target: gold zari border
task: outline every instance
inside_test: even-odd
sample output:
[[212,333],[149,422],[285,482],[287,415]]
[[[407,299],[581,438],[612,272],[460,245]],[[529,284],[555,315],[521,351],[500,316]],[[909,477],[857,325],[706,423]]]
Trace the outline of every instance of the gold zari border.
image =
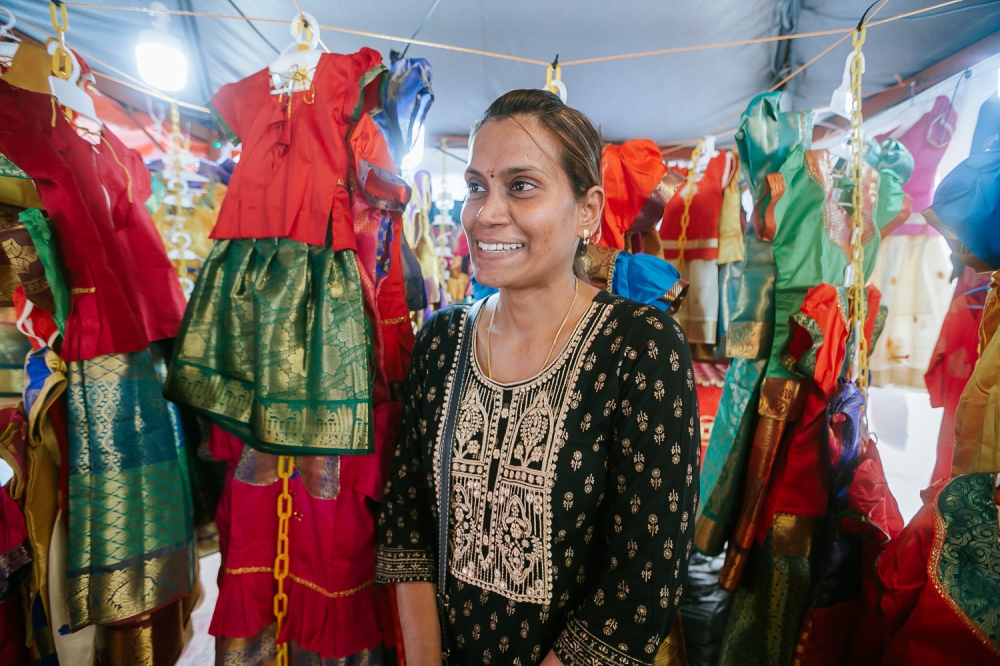
[[[353,588],[342,591],[329,591],[317,584],[290,573],[289,572],[288,578],[295,582],[321,594],[328,598],[340,598],[353,595],[370,586],[375,583],[375,579],[369,580]],[[227,568],[224,570],[226,575],[234,575],[254,573],[263,573],[272,574],[274,568],[259,566],[257,567]]]

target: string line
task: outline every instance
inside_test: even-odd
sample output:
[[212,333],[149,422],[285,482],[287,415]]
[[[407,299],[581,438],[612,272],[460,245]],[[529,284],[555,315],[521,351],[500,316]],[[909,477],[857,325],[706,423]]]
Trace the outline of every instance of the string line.
[[[855,28],[848,28],[781,35],[709,44],[705,44],[584,59],[563,62],[560,66],[570,66],[678,53],[840,34],[841,38],[799,67],[770,88],[768,92],[772,92],[799,74],[846,40],[854,32]],[[548,67],[549,63],[539,60],[428,41],[333,26],[319,25],[320,29],[347,34],[410,44]],[[86,59],[118,74],[119,78],[94,70],[94,74],[115,83],[195,111],[210,114],[210,110],[206,107],[179,101],[149,87],[134,77],[75,47],[78,53]],[[285,19],[239,16],[182,10],[168,10],[153,12],[147,8],[64,1],[63,5],[81,8],[167,14],[211,18],[240,20],[248,22],[287,23]],[[875,21],[875,17],[889,0],[883,0],[865,23],[866,27],[879,26],[963,2],[968,0],[948,0],[932,6],[906,12]],[[696,145],[701,137],[662,145],[660,149],[669,152]],[[720,137],[735,134],[736,129],[715,133],[720,129],[739,117],[741,112],[729,117],[707,133]],[[50,33],[19,18],[20,23],[48,37],[54,37]],[[299,0],[293,0],[300,14]]]
[[[87,53],[76,47],[70,48],[84,58],[89,63],[95,63],[118,75],[123,78],[117,78],[108,74],[92,69],[93,74],[123,86],[128,87],[142,93],[170,102],[175,102],[181,107],[211,115],[211,111],[206,107],[177,100],[146,85],[138,79]],[[18,17],[18,23],[54,40],[55,36],[43,29]]]
[[[832,44],[769,88],[768,93],[775,91],[845,41],[854,33],[856,29],[852,29]],[[734,134],[738,130],[734,129],[717,135],[716,131],[724,127],[734,120],[738,119],[742,114],[742,110],[730,116],[705,134],[719,137]],[[668,144],[660,149],[672,152],[697,145],[701,138],[673,144]],[[882,0],[882,2],[866,20],[865,27],[870,27],[872,21],[879,11],[887,4],[888,0]]]
[[[849,35],[855,31],[854,27],[801,33],[796,33],[714,43],[679,47],[566,61],[559,64],[563,67],[704,50],[766,43],[831,35]],[[548,67],[550,63],[540,60],[423,40],[327,25],[318,25],[320,29],[383,40],[401,42],[416,45]],[[165,10],[154,12],[148,8],[77,2],[63,2],[68,7],[150,13],[161,13],[197,17],[280,23],[288,23],[286,19],[241,16],[183,10]],[[865,27],[875,27],[960,3],[968,0],[948,0],[928,7],[914,10],[876,21],[869,17]],[[297,8],[300,4],[295,0]]]

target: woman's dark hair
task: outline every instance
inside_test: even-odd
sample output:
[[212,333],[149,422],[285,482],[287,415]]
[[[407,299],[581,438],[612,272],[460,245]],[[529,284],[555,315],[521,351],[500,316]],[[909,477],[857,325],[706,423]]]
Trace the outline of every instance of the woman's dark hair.
[[[537,89],[521,89],[508,92],[496,99],[474,124],[470,133],[470,144],[483,125],[492,120],[515,119],[522,117],[532,117],[551,134],[559,148],[561,165],[578,200],[582,199],[592,187],[602,185],[601,157],[603,146],[600,134],[591,121],[581,112],[568,106],[557,96],[549,91]],[[586,248],[581,241],[578,250],[574,270],[581,278],[586,279],[581,260],[586,254]]]

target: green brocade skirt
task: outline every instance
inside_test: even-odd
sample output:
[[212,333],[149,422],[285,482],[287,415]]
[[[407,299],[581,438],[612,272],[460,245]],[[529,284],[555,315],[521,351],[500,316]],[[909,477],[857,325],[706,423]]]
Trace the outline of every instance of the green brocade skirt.
[[200,273],[176,343],[165,391],[170,400],[193,407],[261,452],[279,455],[367,454],[374,451],[371,421],[371,392],[372,366],[369,324],[365,314],[355,252],[308,245],[291,239],[222,239],[215,244]]
[[113,354],[68,364],[66,389],[68,422],[68,474],[67,609],[72,630],[91,624],[108,624],[123,621],[153,610],[190,593],[195,580],[195,550],[186,462],[174,409],[162,396],[162,385],[149,350],[128,354]]

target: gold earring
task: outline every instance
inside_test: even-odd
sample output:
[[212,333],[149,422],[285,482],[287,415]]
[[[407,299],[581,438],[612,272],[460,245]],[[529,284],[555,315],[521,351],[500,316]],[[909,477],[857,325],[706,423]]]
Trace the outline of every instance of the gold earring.
[[588,229],[586,227],[583,231],[582,241],[585,246],[589,245],[591,236],[591,231]]

